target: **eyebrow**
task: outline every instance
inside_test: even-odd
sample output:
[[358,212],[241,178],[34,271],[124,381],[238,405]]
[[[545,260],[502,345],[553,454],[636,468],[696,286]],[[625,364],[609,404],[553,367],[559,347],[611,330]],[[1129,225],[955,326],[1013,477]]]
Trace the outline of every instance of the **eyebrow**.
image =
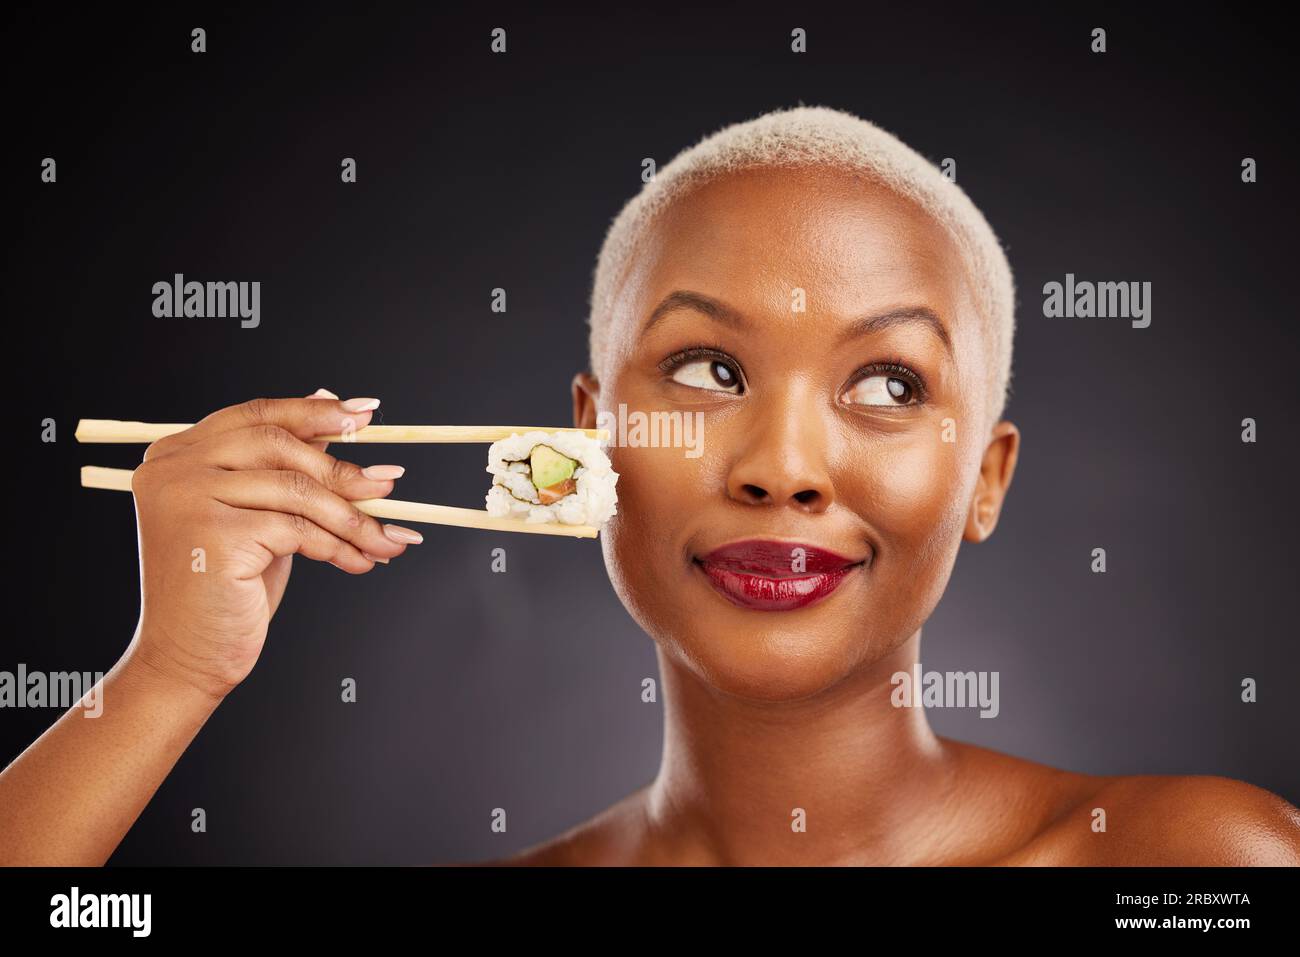
[[[926,327],[941,341],[948,352],[952,355],[952,343],[944,323],[934,311],[925,306],[909,306],[854,319],[840,336],[840,342],[878,332],[897,325],[912,324]],[[681,309],[691,309],[705,315],[719,323],[740,331],[751,329],[751,323],[738,311],[717,300],[702,294],[678,289],[666,296],[655,308],[642,328],[640,336],[645,336],[654,325],[670,312]]]
[[720,302],[702,294],[681,290],[669,293],[656,307],[642,328],[640,335],[645,336],[655,324],[670,312],[684,308],[703,313],[721,324],[740,330],[748,328],[748,323],[739,312]]
[[877,332],[895,325],[908,324],[918,324],[927,328],[941,341],[949,354],[953,352],[952,342],[943,322],[933,310],[922,306],[902,308],[854,320],[842,336],[841,341]]

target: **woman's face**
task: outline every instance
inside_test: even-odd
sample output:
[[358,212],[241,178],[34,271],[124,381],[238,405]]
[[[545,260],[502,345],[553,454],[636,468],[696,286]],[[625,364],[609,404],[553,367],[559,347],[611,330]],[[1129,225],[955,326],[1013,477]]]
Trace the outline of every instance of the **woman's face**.
[[784,701],[811,695],[885,655],[916,632],[943,594],[962,536],[979,540],[990,532],[1014,464],[1016,434],[992,440],[984,409],[988,356],[959,257],[944,231],[910,203],[865,179],[819,169],[737,172],[706,182],[669,207],[647,231],[618,294],[603,380],[575,379],[575,406],[581,424],[654,422],[652,413],[677,413],[703,425],[696,449],[628,444],[616,434],[609,453],[619,475],[619,511],[601,535],[606,563],[618,594],[635,619],[669,653],[720,690],[753,698]]

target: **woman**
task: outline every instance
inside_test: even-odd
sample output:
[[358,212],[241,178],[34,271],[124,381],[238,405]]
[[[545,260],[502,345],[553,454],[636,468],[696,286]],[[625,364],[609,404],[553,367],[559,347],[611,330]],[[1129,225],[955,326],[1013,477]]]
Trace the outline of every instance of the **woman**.
[[[1002,415],[1010,375],[1013,293],[1010,271],[990,227],[957,186],[888,134],[852,116],[821,108],[796,108],[722,130],[667,165],[613,223],[596,271],[591,314],[591,370],[573,380],[575,424],[588,428],[619,412],[699,414],[704,438],[697,452],[627,443],[610,450],[619,479],[620,509],[601,537],[607,566],[620,600],[657,644],[667,725],[662,765],[655,781],[588,822],[499,864],[1300,864],[1300,812],[1279,797],[1245,783],[1210,776],[1093,776],[1056,769],[934,735],[922,707],[900,707],[895,678],[917,663],[921,628],[942,595],[962,540],[978,544],[993,532],[1016,466],[1020,434]],[[358,575],[403,554],[419,533],[374,521],[348,503],[391,493],[400,466],[357,467],[329,455],[313,437],[368,423],[378,400],[340,400],[323,390],[309,399],[258,400],[214,413],[187,431],[152,444],[134,478],[141,549],[142,615],[132,644],[104,683],[110,707],[94,722],[67,714],[0,775],[0,851],[6,863],[102,864],[210,713],[254,666],[297,552]],[[202,544],[210,558],[206,575],[191,573],[191,549]]]

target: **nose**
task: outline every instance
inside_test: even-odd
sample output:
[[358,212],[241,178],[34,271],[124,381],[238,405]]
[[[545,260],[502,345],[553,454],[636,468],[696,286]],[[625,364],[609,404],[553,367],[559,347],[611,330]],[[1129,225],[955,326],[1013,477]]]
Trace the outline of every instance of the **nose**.
[[834,502],[834,489],[827,465],[827,455],[829,424],[820,417],[816,400],[799,389],[792,388],[781,393],[751,400],[751,414],[742,425],[742,444],[727,474],[727,494],[732,500],[748,505],[787,506],[809,514],[823,513]]

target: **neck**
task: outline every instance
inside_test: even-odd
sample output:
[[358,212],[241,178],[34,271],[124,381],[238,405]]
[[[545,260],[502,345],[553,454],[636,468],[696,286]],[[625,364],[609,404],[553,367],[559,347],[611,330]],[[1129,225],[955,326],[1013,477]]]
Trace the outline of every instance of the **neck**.
[[796,702],[766,702],[736,698],[711,688],[685,666],[659,652],[666,716],[661,769],[647,796],[646,811],[652,841],[665,857],[696,864],[901,864],[923,859],[941,836],[930,815],[952,791],[956,758],[950,747],[931,730],[923,707],[896,707],[891,703],[892,675],[909,671],[918,659],[920,630],[890,654],[819,694]]

